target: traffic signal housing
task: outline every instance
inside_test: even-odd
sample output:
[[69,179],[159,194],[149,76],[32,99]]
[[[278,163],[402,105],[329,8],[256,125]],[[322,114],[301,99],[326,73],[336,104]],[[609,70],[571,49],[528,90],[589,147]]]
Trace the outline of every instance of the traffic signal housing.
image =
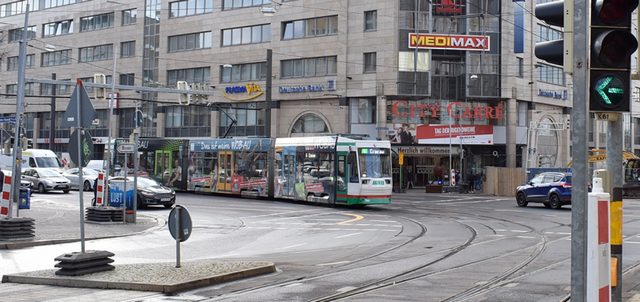
[[596,112],[630,112],[630,96],[631,82],[630,78],[631,56],[636,50],[639,43],[631,31],[631,15],[638,4],[638,0],[592,0],[590,33],[591,39],[591,45],[589,65],[589,110]]
[[572,64],[570,64],[570,60],[573,55],[573,38],[572,34],[573,28],[573,1],[567,1],[562,0],[537,4],[535,8],[535,14],[536,18],[549,25],[560,27],[563,34],[563,38],[554,40],[537,42],[535,46],[535,56],[539,59],[558,65],[564,65],[564,71],[569,73],[572,72]]
[[[106,96],[106,88],[104,87],[94,87],[94,98],[97,100],[105,100]],[[97,73],[93,75],[93,83],[98,84],[106,84],[106,78],[105,74],[101,74]]]
[[177,81],[177,89],[182,90],[185,92],[181,92],[179,98],[179,104],[182,105],[190,105],[191,99],[191,97],[189,93],[190,88],[188,83],[185,81]]

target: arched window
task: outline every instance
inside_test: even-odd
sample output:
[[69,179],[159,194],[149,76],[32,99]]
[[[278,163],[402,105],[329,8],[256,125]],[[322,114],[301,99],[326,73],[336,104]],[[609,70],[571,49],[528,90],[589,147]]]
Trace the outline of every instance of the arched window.
[[315,134],[322,133],[330,133],[327,126],[323,119],[315,114],[309,113],[302,116],[295,122],[291,132],[294,134],[306,134],[311,133]]

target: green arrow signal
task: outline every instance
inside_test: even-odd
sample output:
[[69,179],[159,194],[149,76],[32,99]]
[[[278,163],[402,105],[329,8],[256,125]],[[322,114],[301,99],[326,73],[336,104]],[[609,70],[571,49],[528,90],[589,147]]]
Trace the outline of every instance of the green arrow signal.
[[603,77],[596,82],[596,93],[601,96],[601,100],[606,106],[611,106],[620,101],[624,93],[622,82],[617,78],[613,76],[608,75]]

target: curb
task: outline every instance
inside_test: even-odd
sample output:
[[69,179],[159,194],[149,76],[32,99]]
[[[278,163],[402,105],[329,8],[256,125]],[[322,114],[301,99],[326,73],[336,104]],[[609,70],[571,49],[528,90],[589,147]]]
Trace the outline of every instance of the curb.
[[[81,238],[68,238],[64,239],[54,239],[32,240],[1,241],[0,242],[0,250],[6,250],[19,249],[38,246],[72,243],[81,241]],[[166,219],[156,216],[139,215],[146,217],[155,221],[156,225],[141,231],[114,235],[104,236],[86,237],[85,240],[95,240],[117,238],[122,237],[133,236],[157,230],[165,226],[167,222]],[[123,223],[115,223],[114,225],[123,225]],[[86,225],[88,222],[85,222]]]
[[[2,283],[15,283],[41,285],[47,285],[69,287],[107,289],[115,289],[145,291],[159,292],[167,294],[174,294],[179,292],[201,287],[209,286],[231,281],[272,273],[276,271],[275,264],[262,262],[262,265],[255,266],[250,268],[231,271],[197,279],[187,280],[180,282],[136,282],[108,281],[96,279],[81,279],[82,276],[74,278],[55,276],[51,270],[52,277],[41,277],[27,276],[19,274],[11,275],[4,275],[2,279]],[[89,276],[95,276],[100,273],[86,275]]]

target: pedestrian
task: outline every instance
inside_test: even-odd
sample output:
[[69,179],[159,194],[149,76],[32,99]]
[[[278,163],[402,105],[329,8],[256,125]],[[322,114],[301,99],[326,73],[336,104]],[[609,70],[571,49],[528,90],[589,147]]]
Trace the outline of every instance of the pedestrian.
[[459,170],[455,170],[455,181],[456,185],[460,185],[460,174]]
[[414,187],[414,173],[413,168],[411,164],[410,164],[406,166],[407,178],[407,184],[406,188],[409,189]]

